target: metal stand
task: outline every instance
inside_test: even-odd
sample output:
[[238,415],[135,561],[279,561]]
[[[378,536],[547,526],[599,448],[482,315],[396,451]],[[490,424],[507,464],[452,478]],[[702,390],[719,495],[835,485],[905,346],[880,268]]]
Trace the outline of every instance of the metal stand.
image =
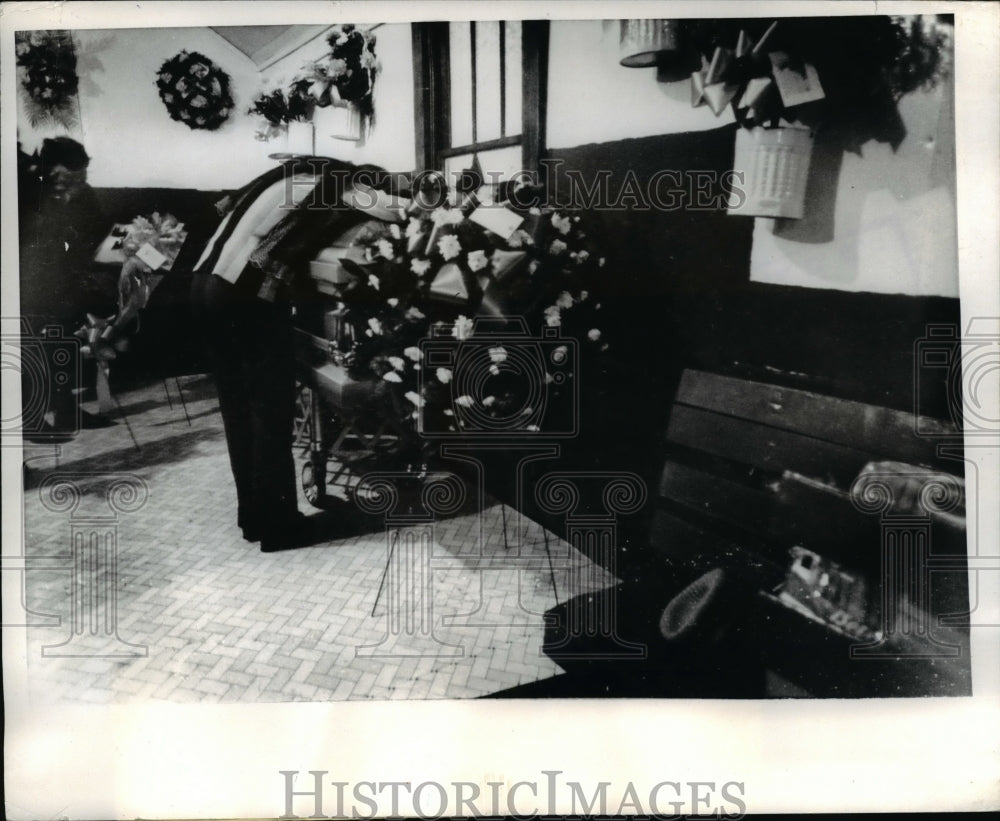
[[[182,406],[187,423],[189,427],[192,425],[181,385],[179,381],[179,377],[173,377]],[[167,399],[169,408],[173,410],[173,404],[170,396],[167,379],[165,377],[162,381]]]

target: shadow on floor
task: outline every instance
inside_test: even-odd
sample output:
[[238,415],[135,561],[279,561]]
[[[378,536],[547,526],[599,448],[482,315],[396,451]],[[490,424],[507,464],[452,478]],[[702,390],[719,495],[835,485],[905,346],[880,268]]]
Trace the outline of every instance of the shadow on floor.
[[201,444],[219,439],[223,434],[222,429],[200,428],[181,434],[143,443],[140,451],[130,444],[121,448],[63,463],[54,468],[39,469],[25,466],[24,487],[25,491],[37,488],[46,476],[55,473],[94,474],[94,481],[77,481],[82,494],[101,492],[107,481],[106,474],[120,472],[145,472],[164,465],[181,462],[192,457]]
[[151,428],[159,428],[177,424],[184,425],[190,421],[191,422],[203,418],[219,415],[219,408],[216,406],[208,410],[197,413],[189,413],[186,418],[183,414],[175,418],[161,422],[152,423],[147,426]]

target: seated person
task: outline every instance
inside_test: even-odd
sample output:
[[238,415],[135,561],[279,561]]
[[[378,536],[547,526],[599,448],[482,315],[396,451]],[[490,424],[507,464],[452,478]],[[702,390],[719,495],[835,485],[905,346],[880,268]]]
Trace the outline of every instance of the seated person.
[[[103,315],[113,310],[115,302],[114,282],[100,283],[94,272],[93,255],[107,228],[93,190],[87,183],[87,171],[90,159],[82,145],[69,137],[45,139],[37,157],[37,169],[41,182],[40,196],[21,217],[20,280],[21,311],[36,335],[54,325],[68,338],[83,322],[88,311]],[[54,428],[58,431],[74,431],[78,411],[78,397],[71,391],[74,386],[53,384],[49,393]],[[83,426],[102,426],[110,423],[81,412]]]

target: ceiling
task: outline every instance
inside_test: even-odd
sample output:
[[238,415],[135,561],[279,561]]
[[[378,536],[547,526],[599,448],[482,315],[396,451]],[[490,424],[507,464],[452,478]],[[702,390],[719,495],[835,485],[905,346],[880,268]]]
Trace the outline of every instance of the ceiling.
[[258,69],[262,69],[327,31],[330,25],[287,25],[285,26],[234,26],[212,27],[213,31],[223,38],[253,61]]

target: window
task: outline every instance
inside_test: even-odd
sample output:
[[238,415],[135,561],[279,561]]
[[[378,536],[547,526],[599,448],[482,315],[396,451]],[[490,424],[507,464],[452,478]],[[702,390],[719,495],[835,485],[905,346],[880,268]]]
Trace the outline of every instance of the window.
[[489,180],[494,173],[504,180],[521,171],[537,172],[544,143],[544,121],[548,35],[547,21],[475,21],[413,24],[417,134],[417,154],[421,169],[438,169],[450,176],[472,166],[475,158]]

